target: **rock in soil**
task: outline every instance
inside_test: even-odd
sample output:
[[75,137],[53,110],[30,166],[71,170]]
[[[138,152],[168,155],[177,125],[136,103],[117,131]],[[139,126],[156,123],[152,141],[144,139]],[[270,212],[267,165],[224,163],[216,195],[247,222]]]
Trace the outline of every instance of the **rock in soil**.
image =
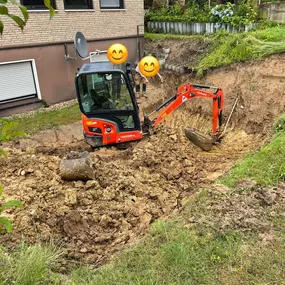
[[92,161],[90,156],[87,152],[83,152],[81,153],[70,153],[68,154],[66,159],[62,159],[60,166],[60,175],[62,179],[67,180],[86,180],[93,179],[95,178],[94,171],[92,165]]

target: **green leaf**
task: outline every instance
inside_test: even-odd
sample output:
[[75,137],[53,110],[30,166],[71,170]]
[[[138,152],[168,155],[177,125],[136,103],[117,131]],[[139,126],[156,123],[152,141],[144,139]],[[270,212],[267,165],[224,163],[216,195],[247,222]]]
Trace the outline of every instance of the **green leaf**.
[[14,207],[24,208],[24,205],[19,201],[15,200],[12,200],[8,201],[3,204],[2,205],[0,208],[0,213],[2,209],[2,212],[5,208],[6,209]]
[[3,225],[8,233],[11,233],[13,228],[12,225],[12,224],[7,218],[1,217],[0,218],[0,225]]
[[8,141],[13,137],[23,137],[27,135],[23,132],[18,131],[14,131],[13,129],[18,126],[18,122],[2,121],[0,120],[2,127],[0,130],[0,141]]
[[0,34],[2,35],[3,34],[4,26],[3,22],[0,20]]
[[0,156],[3,155],[4,157],[8,157],[7,156],[6,152],[2,149],[0,147]]
[[0,183],[0,197],[3,193],[3,187]]
[[10,129],[15,128],[18,124],[17,122],[13,122],[7,121],[9,122],[4,122],[3,124],[2,133],[5,137],[5,133],[6,135]]
[[7,4],[8,0],[0,0],[0,4]]
[[51,18],[55,15],[55,11],[51,5],[51,4],[50,0],[44,0],[44,2],[45,6],[49,9],[50,13],[50,18]]
[[25,23],[21,18],[13,14],[8,14],[7,16],[11,18],[21,29],[22,30],[24,29]]
[[14,137],[23,137],[28,136],[23,132],[17,131],[13,131],[6,135],[6,140],[9,140]]
[[23,15],[25,22],[27,22],[29,18],[29,15],[27,11],[26,7],[22,6],[21,4],[19,7]]
[[5,6],[0,6],[0,14],[3,15],[8,15],[8,8]]

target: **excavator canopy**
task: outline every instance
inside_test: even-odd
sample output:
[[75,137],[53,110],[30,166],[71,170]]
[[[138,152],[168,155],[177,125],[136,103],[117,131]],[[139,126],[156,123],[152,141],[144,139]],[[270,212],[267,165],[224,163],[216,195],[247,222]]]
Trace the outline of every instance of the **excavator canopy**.
[[133,91],[127,76],[123,70],[114,68],[110,62],[97,62],[83,65],[76,77],[76,86],[79,105],[82,113],[87,117],[107,120],[116,124],[119,132],[135,130],[140,130],[141,128],[138,113],[138,109]]

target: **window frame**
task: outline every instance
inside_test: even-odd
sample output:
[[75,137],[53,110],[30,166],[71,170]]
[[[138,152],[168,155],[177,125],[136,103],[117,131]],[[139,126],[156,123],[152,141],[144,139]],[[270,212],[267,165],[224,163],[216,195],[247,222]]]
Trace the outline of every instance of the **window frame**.
[[63,0],[64,4],[64,8],[66,11],[79,10],[94,10],[93,4],[93,0],[87,0],[88,4],[88,7],[81,7],[74,5],[68,5],[67,7],[66,0]]
[[121,10],[125,9],[125,5],[124,0],[119,0],[119,7],[102,7],[102,2],[105,0],[100,0],[100,9],[103,10]]
[[42,98],[39,83],[37,70],[36,66],[35,59],[27,59],[23,60],[19,60],[6,62],[2,62],[1,61],[0,66],[10,65],[11,64],[16,64],[21,63],[30,62],[33,76],[33,80],[35,85],[36,94],[35,94],[24,96],[12,98],[10,98],[2,101],[0,97],[0,105],[5,105],[3,104],[10,103],[20,101],[22,101],[26,99],[33,99],[35,98],[41,100]]
[[[24,4],[25,0],[20,0],[21,5],[23,5],[28,11],[31,10],[29,11],[38,10],[45,11],[49,10],[44,4],[42,5],[38,5],[34,7],[28,6],[27,6]],[[50,0],[51,5],[54,10],[56,10],[57,6],[56,8],[56,0]]]

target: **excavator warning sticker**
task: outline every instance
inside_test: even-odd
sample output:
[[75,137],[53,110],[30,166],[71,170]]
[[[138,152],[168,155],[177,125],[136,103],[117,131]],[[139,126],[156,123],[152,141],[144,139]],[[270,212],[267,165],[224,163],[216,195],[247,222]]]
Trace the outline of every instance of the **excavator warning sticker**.
[[182,96],[182,102],[185,102],[187,99],[185,96]]

